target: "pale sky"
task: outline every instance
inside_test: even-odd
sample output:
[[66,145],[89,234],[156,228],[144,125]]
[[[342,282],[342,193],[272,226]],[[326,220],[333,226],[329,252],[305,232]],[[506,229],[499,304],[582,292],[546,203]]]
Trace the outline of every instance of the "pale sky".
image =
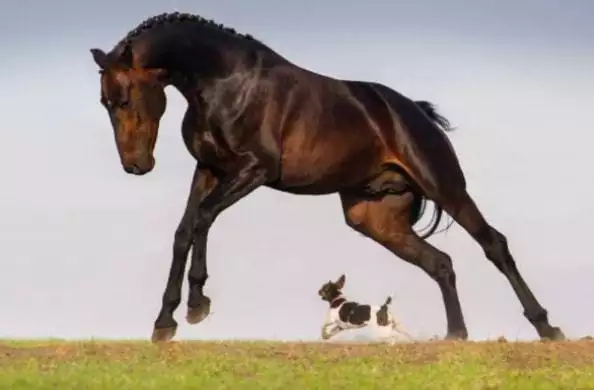
[[[381,82],[415,99],[431,100],[459,130],[449,134],[466,174],[469,190],[488,220],[507,236],[520,270],[552,320],[572,338],[594,333],[594,315],[589,309],[594,290],[590,232],[594,231],[594,187],[589,154],[594,137],[591,116],[594,100],[594,3],[586,0],[477,1],[347,2],[341,0],[261,1],[149,0],[141,1],[7,0],[0,3],[0,41],[2,49],[0,76],[0,175],[2,182],[0,206],[0,337],[149,338],[159,306],[171,260],[173,234],[184,208],[194,164],[181,139],[180,126],[186,103],[177,91],[168,88],[169,101],[156,148],[156,170],[142,178],[125,174],[120,165],[108,117],[99,102],[99,75],[88,49],[95,46],[107,50],[147,16],[176,9],[201,15],[254,36],[302,67],[335,77]],[[318,339],[326,307],[316,294],[321,284],[346,272],[346,296],[367,303],[381,303],[387,295],[394,295],[393,311],[419,338],[445,334],[445,313],[438,287],[427,275],[345,226],[338,196],[296,196],[261,188],[217,219],[209,236],[207,293],[213,300],[211,317],[195,327],[185,323],[186,287],[176,317],[180,324],[177,339],[249,338],[270,339]],[[537,337],[507,281],[486,259],[481,250],[457,224],[449,232],[429,239],[453,258],[462,306],[472,340],[503,336],[524,339]]]

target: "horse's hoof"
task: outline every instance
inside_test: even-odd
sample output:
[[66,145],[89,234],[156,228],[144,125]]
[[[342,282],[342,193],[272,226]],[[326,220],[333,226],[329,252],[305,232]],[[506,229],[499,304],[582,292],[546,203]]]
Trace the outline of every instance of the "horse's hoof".
[[172,326],[174,327],[162,328],[155,328],[152,335],[152,342],[155,343],[167,342],[171,340],[175,335],[177,327],[178,326]]
[[448,332],[448,333],[445,338],[445,340],[452,341],[466,341],[468,338],[468,334],[466,330],[457,330],[459,331],[454,331]]
[[542,340],[558,341],[562,341],[566,340],[566,337],[562,331],[559,327],[550,327],[545,333],[544,331],[541,337]]
[[188,306],[188,310],[187,312],[186,319],[188,323],[193,325],[202,322],[206,318],[207,318],[210,313],[211,301],[207,296],[202,296],[199,300],[197,306],[193,307]]

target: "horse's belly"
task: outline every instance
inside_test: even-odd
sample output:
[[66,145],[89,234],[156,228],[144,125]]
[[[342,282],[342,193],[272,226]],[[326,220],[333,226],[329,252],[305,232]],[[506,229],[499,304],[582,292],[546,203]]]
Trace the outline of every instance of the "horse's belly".
[[335,192],[348,187],[356,185],[367,178],[373,169],[378,156],[374,147],[369,138],[365,142],[357,141],[354,137],[329,135],[324,137],[312,137],[308,139],[296,137],[289,137],[283,144],[283,154],[281,160],[281,173],[280,180],[270,187],[290,192],[302,194],[322,194]]

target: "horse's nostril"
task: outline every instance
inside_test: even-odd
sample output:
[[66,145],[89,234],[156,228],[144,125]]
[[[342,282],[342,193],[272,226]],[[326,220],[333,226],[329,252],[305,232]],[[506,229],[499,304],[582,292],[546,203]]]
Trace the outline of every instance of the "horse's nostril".
[[132,164],[124,166],[124,169],[126,173],[134,174],[138,174],[141,171],[137,164]]

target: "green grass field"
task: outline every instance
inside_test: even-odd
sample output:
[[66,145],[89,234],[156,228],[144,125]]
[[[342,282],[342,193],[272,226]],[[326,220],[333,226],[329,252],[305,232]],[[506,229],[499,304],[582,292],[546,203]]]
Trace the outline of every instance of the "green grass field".
[[427,342],[392,346],[379,344],[231,342],[176,342],[155,346],[147,342],[24,342],[0,340],[0,389],[173,389],[298,389],[302,390],[329,389],[594,389],[594,341],[514,343],[510,342]]

